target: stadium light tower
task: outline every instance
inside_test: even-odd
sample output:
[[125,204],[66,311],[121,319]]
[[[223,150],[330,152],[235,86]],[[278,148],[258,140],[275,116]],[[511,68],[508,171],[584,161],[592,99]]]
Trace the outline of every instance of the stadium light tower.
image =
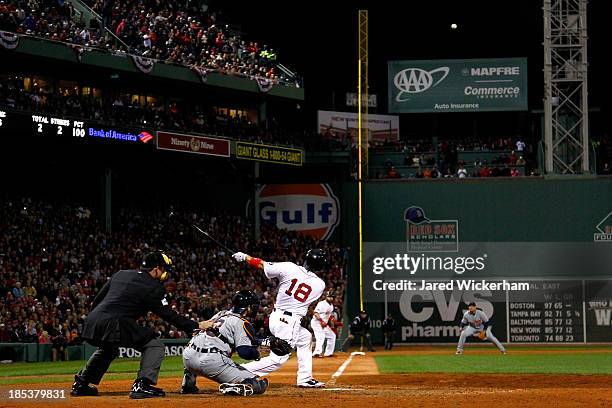
[[545,171],[550,174],[572,174],[589,172],[588,97],[587,80],[587,0],[544,0],[544,80],[545,86],[544,103]]

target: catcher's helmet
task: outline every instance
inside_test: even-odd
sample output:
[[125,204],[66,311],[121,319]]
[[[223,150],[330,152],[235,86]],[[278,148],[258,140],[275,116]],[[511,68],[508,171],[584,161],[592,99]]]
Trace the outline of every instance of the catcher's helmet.
[[232,299],[232,306],[233,304],[232,312],[236,313],[241,315],[245,313],[250,306],[251,310],[255,314],[259,308],[259,299],[255,292],[248,290],[242,290],[235,293]]
[[141,267],[141,269],[148,271],[158,266],[163,272],[159,279],[162,283],[169,279],[170,275],[173,271],[173,264],[171,259],[164,252],[160,251],[155,251],[147,254],[144,258]]
[[306,254],[306,255],[303,267],[312,272],[320,271],[326,268],[328,263],[327,256],[324,250],[320,249],[310,249]]

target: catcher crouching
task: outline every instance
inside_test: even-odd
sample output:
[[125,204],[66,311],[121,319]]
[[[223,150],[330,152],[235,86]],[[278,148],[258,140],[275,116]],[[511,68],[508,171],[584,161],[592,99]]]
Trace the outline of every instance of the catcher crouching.
[[461,333],[457,349],[456,354],[463,354],[463,350],[466,339],[471,336],[477,337],[482,340],[488,340],[495,344],[496,346],[502,354],[506,354],[506,350],[499,340],[492,334],[491,321],[483,311],[477,308],[475,302],[468,303],[468,310],[464,315],[460,323]]
[[242,358],[246,360],[256,360],[260,358],[259,346],[269,346],[271,350],[278,355],[288,355],[291,351],[291,347],[288,342],[273,336],[263,339],[256,337],[254,329],[248,318],[256,315],[259,308],[259,299],[254,292],[247,290],[241,290],[234,295],[232,301],[232,310],[218,312],[211,320],[212,327],[195,335],[183,351],[184,375],[180,393],[187,394],[197,393],[196,376],[202,376],[219,383],[219,391],[223,394],[229,395],[248,396],[255,394],[263,394],[268,386],[268,380],[260,377],[234,362],[231,357],[234,351]]

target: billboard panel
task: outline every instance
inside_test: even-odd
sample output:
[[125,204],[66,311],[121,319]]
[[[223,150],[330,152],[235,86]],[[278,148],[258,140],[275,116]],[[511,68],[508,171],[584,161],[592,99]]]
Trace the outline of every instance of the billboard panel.
[[[358,114],[349,112],[325,111],[318,111],[318,132],[325,135],[327,134],[336,139],[351,142],[356,142],[358,135]],[[366,119],[364,118],[364,126],[368,127],[370,136],[370,140],[375,142],[394,141],[399,140],[399,116],[369,114],[365,123]]]
[[388,94],[389,112],[394,113],[442,112],[516,111],[528,110],[527,89],[527,58],[501,58],[498,59],[434,60],[389,61],[388,66]]

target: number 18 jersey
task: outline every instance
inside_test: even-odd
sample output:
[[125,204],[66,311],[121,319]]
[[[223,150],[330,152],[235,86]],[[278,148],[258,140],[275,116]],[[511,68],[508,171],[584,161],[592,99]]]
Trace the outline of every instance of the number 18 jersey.
[[314,273],[307,270],[303,267],[290,262],[264,262],[264,272],[268,278],[279,278],[279,286],[275,304],[275,308],[282,311],[286,311],[301,317],[306,315],[309,305],[319,299],[325,289],[325,282]]

